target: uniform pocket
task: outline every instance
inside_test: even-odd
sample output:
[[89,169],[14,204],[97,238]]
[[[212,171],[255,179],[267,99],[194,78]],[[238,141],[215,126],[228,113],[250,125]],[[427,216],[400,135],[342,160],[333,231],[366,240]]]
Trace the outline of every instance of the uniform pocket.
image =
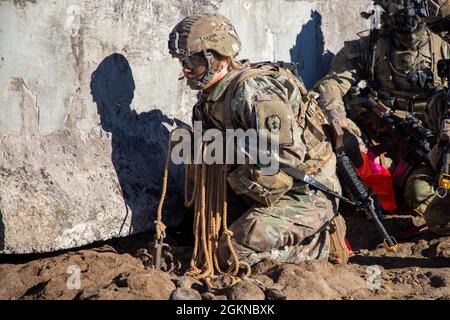
[[264,176],[259,169],[248,165],[241,165],[228,175],[228,182],[231,188],[239,195],[243,195],[252,199],[266,206],[269,206],[275,203],[288,191],[293,187],[293,178],[281,171],[274,175],[270,176]]

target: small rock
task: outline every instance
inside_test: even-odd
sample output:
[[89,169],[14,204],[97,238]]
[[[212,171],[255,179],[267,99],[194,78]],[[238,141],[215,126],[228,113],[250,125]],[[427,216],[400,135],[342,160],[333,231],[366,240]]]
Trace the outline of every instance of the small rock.
[[269,276],[265,275],[259,275],[253,278],[252,277],[252,281],[261,288],[261,290],[265,291],[267,289],[272,287],[274,283],[273,282],[273,281]]
[[301,267],[291,264],[287,264],[279,268],[279,275],[275,281],[277,285],[282,288],[281,293],[286,296],[288,300],[299,300],[322,299],[335,299],[342,295],[331,286],[331,282],[326,281],[320,273],[308,271]]
[[148,271],[140,273],[134,273],[130,275],[127,279],[128,286],[131,292],[144,296],[148,297],[150,299],[165,300],[169,299],[171,292],[175,290],[175,286],[166,273],[165,273],[150,269]]
[[420,240],[417,244],[411,247],[411,249],[412,255],[417,256],[423,256],[423,251],[427,249],[429,249],[429,244],[428,242],[424,240]]
[[271,288],[267,290],[266,291],[265,293],[267,300],[287,300],[287,295],[283,294],[279,289],[275,288]]
[[249,280],[243,280],[231,288],[228,292],[228,299],[233,300],[265,300],[265,296],[262,290],[255,284]]
[[255,275],[259,275],[264,274],[271,269],[279,265],[280,264],[275,261],[270,259],[267,259],[263,260],[252,267],[252,274]]
[[118,287],[123,288],[128,287],[128,283],[127,278],[129,275],[130,274],[122,273],[117,276],[117,277],[113,279],[114,284]]
[[173,300],[202,300],[202,297],[199,292],[193,289],[189,288],[178,288],[172,292],[170,299]]
[[211,292],[207,292],[202,294],[201,295],[202,300],[215,300],[216,296],[212,293]]
[[[211,287],[218,289],[222,289],[230,287],[232,280],[229,276],[223,275],[215,277],[211,279],[210,278],[210,283]],[[205,287],[202,288],[203,291],[199,290],[200,291],[203,293],[204,292],[206,292]]]
[[190,289],[192,288],[197,290],[203,286],[201,282],[197,280],[187,276],[183,276],[181,277],[172,279],[177,287],[182,288],[186,288]]
[[412,253],[411,245],[407,244],[401,244],[399,245],[398,245],[396,253],[398,257],[407,257],[411,255]]
[[205,292],[207,293],[203,293],[201,296],[203,300],[227,300],[227,297],[224,295],[214,295],[214,294],[210,292]]
[[435,245],[439,243],[440,243],[440,239],[438,238],[436,238],[431,240],[430,239],[429,244],[430,246]]
[[86,288],[74,299],[79,300],[88,300],[97,295],[100,290],[101,290],[101,286],[93,286],[91,287]]
[[369,250],[365,249],[360,249],[359,252],[361,255],[367,256],[369,254]]
[[436,250],[436,256],[439,257],[450,258],[450,239],[446,239],[438,244]]

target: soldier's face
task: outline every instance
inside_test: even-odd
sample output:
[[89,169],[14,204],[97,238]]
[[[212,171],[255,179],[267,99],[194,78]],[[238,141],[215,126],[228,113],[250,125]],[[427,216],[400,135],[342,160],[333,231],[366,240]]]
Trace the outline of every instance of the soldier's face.
[[200,90],[199,85],[208,69],[208,64],[207,60],[204,56],[200,54],[196,54],[191,56],[179,58],[182,68],[183,73],[187,80],[189,87],[195,90]]
[[209,68],[208,61],[204,55],[202,53],[186,57],[178,57],[181,64],[183,73],[187,80],[187,83],[190,88],[194,90],[204,90],[206,91],[223,78],[228,71],[228,60],[224,59],[225,60],[220,61],[218,68],[214,71],[211,78],[207,83],[203,83],[204,78]]

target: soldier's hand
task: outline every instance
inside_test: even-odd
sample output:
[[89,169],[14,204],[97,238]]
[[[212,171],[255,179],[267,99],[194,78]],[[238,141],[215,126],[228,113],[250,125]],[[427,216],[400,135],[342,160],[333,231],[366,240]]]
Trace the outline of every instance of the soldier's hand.
[[357,137],[361,137],[361,131],[357,125],[351,120],[347,118],[343,119],[340,119],[339,122],[340,126],[347,131]]

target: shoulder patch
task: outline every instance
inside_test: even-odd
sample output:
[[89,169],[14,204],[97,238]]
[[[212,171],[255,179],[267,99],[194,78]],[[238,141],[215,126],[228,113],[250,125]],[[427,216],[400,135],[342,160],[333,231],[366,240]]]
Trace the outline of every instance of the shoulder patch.
[[281,126],[281,121],[280,117],[276,114],[272,114],[266,118],[265,125],[266,123],[266,128],[272,132],[274,134],[278,134],[280,130]]

